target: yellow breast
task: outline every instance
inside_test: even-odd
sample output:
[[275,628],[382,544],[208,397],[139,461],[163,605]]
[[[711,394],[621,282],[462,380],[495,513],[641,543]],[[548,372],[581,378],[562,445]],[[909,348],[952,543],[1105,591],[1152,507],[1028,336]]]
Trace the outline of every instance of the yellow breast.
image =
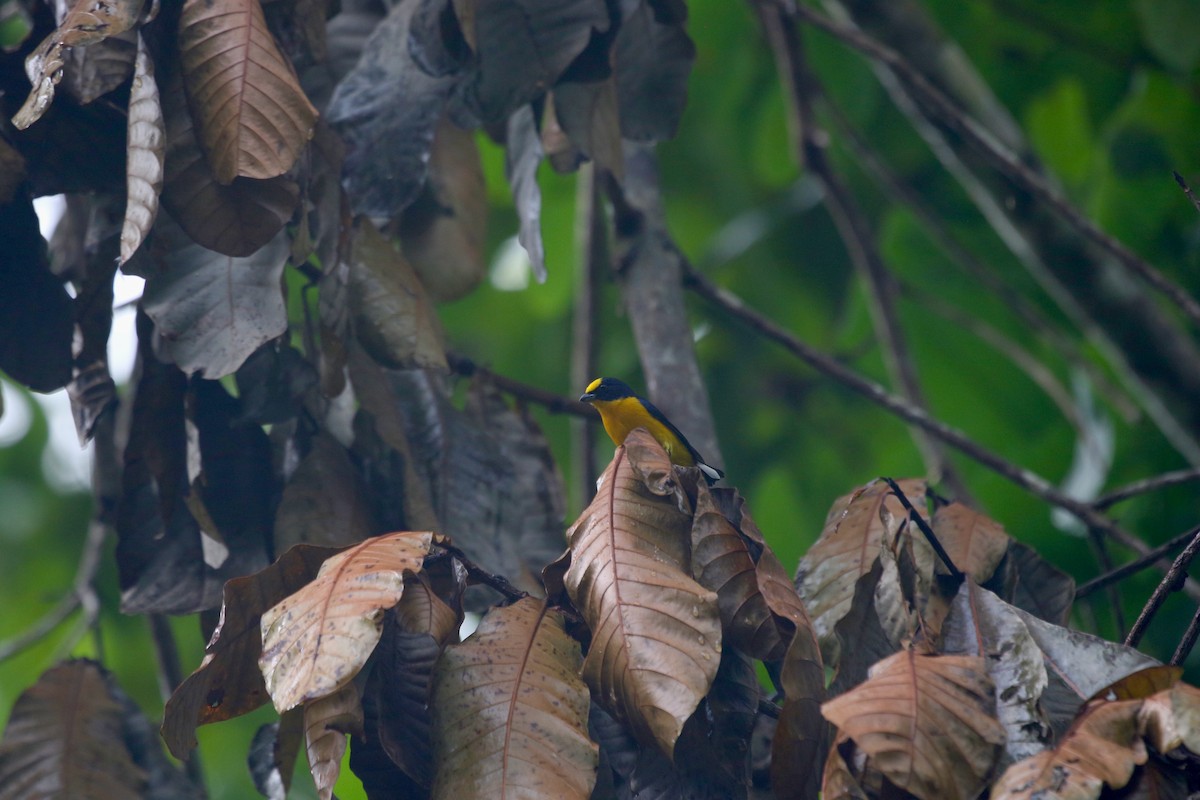
[[614,401],[598,401],[593,403],[599,412],[606,431],[615,444],[620,445],[632,430],[640,427],[649,431],[667,452],[672,462],[681,466],[694,466],[694,461],[688,449],[674,433],[648,412],[636,398],[622,398]]

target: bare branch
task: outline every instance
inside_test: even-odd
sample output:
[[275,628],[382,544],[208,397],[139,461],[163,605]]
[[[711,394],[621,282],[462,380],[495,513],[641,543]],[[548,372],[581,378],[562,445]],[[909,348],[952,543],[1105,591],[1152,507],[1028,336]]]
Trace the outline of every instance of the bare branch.
[[1200,212],[1200,201],[1182,176],[1177,172],[1173,172],[1174,179],[1182,189],[1195,208]]
[[1064,198],[1045,178],[1025,164],[979,123],[967,115],[907,61],[889,48],[858,30],[837,22],[802,4],[790,7],[795,15],[892,70],[940,122],[968,142],[1020,187],[1049,207],[1083,236],[1109,254],[1127,269],[1168,298],[1196,325],[1200,327],[1200,303],[1179,285],[1139,257],[1118,240],[1102,230]]
[[1077,600],[1140,571],[1156,562],[1167,554],[1189,541],[1200,532],[1200,527],[1196,527],[1176,536],[1136,559],[1088,581],[1078,586],[1074,595]]
[[469,577],[477,583],[488,586],[503,595],[510,601],[514,601],[527,597],[528,593],[517,588],[504,576],[486,571],[469,559],[462,550],[448,543],[437,543],[437,547],[451,555],[463,565]]
[[[824,187],[826,203],[852,262],[867,288],[875,331],[883,347],[884,359],[892,380],[909,402],[922,407],[927,405],[896,310],[897,286],[878,249],[870,224],[829,162],[826,153],[827,138],[818,126],[811,105],[820,88],[805,61],[802,42],[793,18],[778,6],[758,2],[755,6],[773,52],[792,116],[790,125],[797,162],[811,170]],[[969,502],[969,491],[936,439],[917,428],[911,431],[930,474],[937,480],[944,480],[959,499]]]
[[1153,618],[1170,594],[1180,589],[1187,575],[1187,570],[1191,562],[1200,551],[1200,530],[1198,530],[1188,545],[1174,561],[1162,581],[1158,585],[1135,622],[1124,642],[1126,646],[1133,647],[1137,646]]
[[[572,390],[581,390],[596,376],[599,282],[602,267],[609,263],[605,220],[594,164],[588,163],[579,168],[576,190],[576,236],[577,248],[576,293],[574,303],[571,364],[570,369]],[[595,491],[596,475],[594,426],[586,422],[573,422],[571,428],[573,461],[581,507],[587,505]]]
[[953,577],[960,580],[965,576],[953,562],[924,517],[911,503],[894,479],[887,477],[881,478],[888,484],[892,493],[906,510],[909,516],[914,522]]
[[480,366],[470,359],[457,353],[446,352],[447,361],[453,371],[467,377],[477,376],[495,386],[499,389],[523,400],[541,405],[552,413],[563,413],[587,419],[598,418],[597,412],[590,406],[570,397],[557,394],[507,377]]
[[1132,497],[1160,489],[1200,479],[1200,467],[1169,472],[1134,482],[1105,494],[1092,501],[1091,505],[1098,510],[1103,510]]
[[[779,344],[819,372],[856,392],[907,422],[921,427],[969,457],[999,474],[1034,495],[1073,514],[1090,527],[1096,528],[1131,550],[1143,556],[1152,550],[1147,544],[1123,529],[1087,504],[1065,494],[1044,478],[1029,470],[1011,463],[980,445],[959,430],[931,417],[926,411],[889,392],[884,388],[803,342],[777,324],[750,308],[738,297],[689,267],[686,274],[688,283],[696,292],[763,335]],[[1200,599],[1200,585],[1189,579],[1186,589],[1190,596]]]

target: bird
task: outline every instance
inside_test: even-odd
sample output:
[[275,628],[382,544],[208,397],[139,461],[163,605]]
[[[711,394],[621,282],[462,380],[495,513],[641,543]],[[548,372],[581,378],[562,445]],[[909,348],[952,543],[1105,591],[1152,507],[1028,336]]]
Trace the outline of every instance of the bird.
[[686,467],[696,466],[701,471],[709,485],[724,477],[724,472],[708,464],[675,425],[652,403],[634,393],[630,386],[619,379],[604,376],[591,382],[579,399],[594,406],[599,413],[606,432],[616,445],[620,446],[631,431],[637,428],[645,428],[666,451],[672,463]]

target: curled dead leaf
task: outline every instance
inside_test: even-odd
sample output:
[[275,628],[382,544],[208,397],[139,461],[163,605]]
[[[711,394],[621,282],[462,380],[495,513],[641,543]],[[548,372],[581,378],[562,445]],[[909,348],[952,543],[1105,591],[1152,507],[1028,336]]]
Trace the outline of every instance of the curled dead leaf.
[[26,73],[32,85],[32,89],[25,103],[12,120],[15,127],[23,131],[43,116],[53,101],[56,87],[62,78],[66,54],[71,48],[85,46],[126,31],[135,24],[140,14],[144,0],[75,0],[60,25],[27,56],[25,64]]
[[123,264],[131,258],[151,229],[157,214],[163,182],[165,142],[165,127],[158,86],[155,80],[153,63],[146,48],[145,42],[139,32],[137,40],[137,53],[128,109],[127,160],[127,204],[120,239],[120,252],[119,263]]
[[305,703],[303,722],[307,755],[310,769],[320,800],[331,800],[334,787],[340,774],[341,762],[347,748],[346,734],[362,736],[363,712],[358,691],[354,684],[348,684],[330,695]]

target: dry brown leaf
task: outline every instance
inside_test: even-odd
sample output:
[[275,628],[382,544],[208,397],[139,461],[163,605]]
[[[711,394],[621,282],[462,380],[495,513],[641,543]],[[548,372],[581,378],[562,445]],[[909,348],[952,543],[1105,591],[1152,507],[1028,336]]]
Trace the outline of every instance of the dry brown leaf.
[[701,482],[698,487],[692,531],[692,572],[700,584],[717,593],[726,644],[737,647],[754,658],[770,661],[782,658],[797,627],[811,628],[805,609],[785,570],[765,541],[746,508],[744,499],[734,490],[725,488],[711,489]]
[[1107,686],[1094,692],[1089,701],[1103,700],[1108,701],[1144,699],[1159,692],[1166,691],[1178,684],[1183,673],[1182,667],[1171,665],[1157,665],[1144,668],[1128,674]]
[[132,761],[125,739],[124,713],[98,663],[77,659],[49,669],[17,699],[0,743],[0,797],[10,800],[21,798],[70,798],[75,799],[141,797],[146,783],[146,773]]
[[824,800],[868,800],[868,795],[846,761],[843,750],[854,751],[854,743],[842,733],[831,748],[824,766],[821,787],[821,795]]
[[771,779],[778,800],[813,800],[817,792],[822,749],[827,743],[827,726],[820,712],[821,702],[825,699],[824,671],[816,635],[809,624],[797,629],[785,656],[780,672],[779,684],[785,695],[772,744]]
[[1004,729],[996,719],[993,687],[981,657],[920,655],[911,649],[894,654],[872,667],[868,681],[821,706],[822,714],[855,742],[875,767],[895,785],[924,800],[976,797],[985,786],[1005,739]]
[[404,531],[371,538],[326,560],[314,581],[262,614],[261,624],[263,648],[259,663],[268,690],[279,713],[305,702],[327,696],[352,681],[378,643],[383,613],[401,600],[405,572],[417,573],[430,549],[433,533]]
[[220,620],[207,646],[204,661],[176,690],[167,702],[162,727],[162,735],[172,753],[182,760],[196,744],[195,731],[197,726],[221,721],[250,712],[267,701],[267,691],[257,662],[261,652],[260,619],[264,611],[310,582],[317,574],[322,563],[340,549],[300,545],[289,550],[274,563],[255,574],[226,581]]
[[278,553],[300,542],[328,546],[343,546],[359,542],[378,532],[365,485],[342,445],[326,432],[322,431],[313,439],[312,448],[296,468],[285,487],[277,509],[274,528],[275,548]]
[[1200,756],[1200,689],[1178,681],[1169,688],[1158,692],[1147,698],[1138,713],[1138,731],[1161,753],[1166,754],[1182,746]]
[[[956,501],[937,510],[932,521],[933,531],[956,567],[978,583],[984,583],[992,576],[1006,552],[1011,540],[999,523]],[[947,572],[939,559],[938,572]]]
[[191,239],[198,244],[225,255],[241,257],[254,253],[273,239],[291,218],[299,200],[299,190],[295,182],[283,176],[262,181],[242,177],[226,187],[216,181],[200,147],[188,108],[181,78],[178,74],[168,84],[161,98],[167,137],[162,203]]
[[349,302],[359,340],[374,359],[385,366],[400,368],[447,368],[437,315],[419,279],[410,264],[388,238],[381,234],[369,220],[363,218],[356,224],[349,283]]
[[[885,505],[894,521],[905,519],[906,513],[885,482],[877,481],[857,492],[838,499],[830,510],[821,536],[801,561],[796,583],[814,624],[827,663],[837,663],[838,643],[834,631],[835,625],[849,612],[857,580],[871,570],[883,543],[886,526],[880,517]],[[915,507],[920,508],[925,496],[925,481],[909,479],[897,483]]]
[[228,185],[237,177],[272,179],[289,171],[313,134],[317,113],[300,86],[290,62],[280,52],[266,24],[258,0],[187,0],[180,15],[179,42],[184,78],[200,140],[217,182]]
[[401,219],[400,234],[403,251],[434,302],[441,303],[460,299],[480,284],[486,272],[485,245],[488,216],[488,201],[481,160],[473,133],[461,129],[443,117],[435,131],[430,155],[427,189],[404,213]]
[[994,799],[1019,800],[1023,798],[1042,800],[1091,800],[1099,796],[1105,785],[1116,790],[1127,784],[1136,766],[1146,762],[1148,755],[1137,729],[1137,717],[1142,700],[1127,700],[1114,702],[1097,702],[1087,706],[1057,746],[1016,763],[1009,767],[992,788],[990,797]]
[[155,80],[154,66],[140,32],[137,38],[137,53],[128,109],[127,138],[127,203],[120,238],[120,265],[129,260],[148,234],[156,218],[163,181],[165,141],[165,127],[158,86]]
[[718,669],[722,643],[717,596],[691,579],[688,554],[691,514],[678,483],[681,478],[658,443],[642,428],[628,435],[602,477],[597,495],[568,533],[572,561],[564,580],[569,595],[592,631],[592,641],[582,672],[597,701],[628,726],[642,742],[655,744],[670,757],[683,725],[709,689]]
[[40,43],[26,58],[25,69],[33,88],[25,103],[12,120],[15,127],[23,131],[43,116],[53,100],[56,85],[61,81],[66,53],[73,47],[85,46],[129,30],[137,22],[144,0],[76,0],[56,30]]
[[358,690],[352,682],[327,696],[305,703],[303,722],[308,763],[320,800],[331,800],[334,787],[339,776],[342,759],[347,749],[347,733],[362,737],[363,711]]
[[434,679],[434,741],[438,769],[431,796],[436,800],[491,797],[561,800],[588,799],[596,779],[598,748],[587,736],[588,691],[579,677],[580,646],[566,634],[561,614],[533,598],[525,598],[505,608],[493,608],[484,617],[477,631],[464,644],[449,646],[438,663]]

